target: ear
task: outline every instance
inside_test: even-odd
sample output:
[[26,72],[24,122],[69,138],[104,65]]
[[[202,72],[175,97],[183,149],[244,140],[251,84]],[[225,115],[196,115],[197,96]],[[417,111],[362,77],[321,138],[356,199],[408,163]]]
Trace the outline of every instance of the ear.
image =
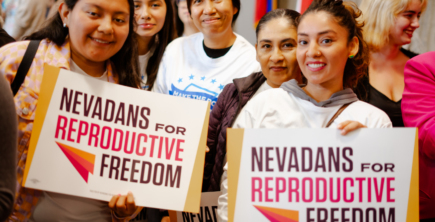
[[259,63],[260,61],[258,51],[258,47],[257,49],[258,45],[256,42],[255,46],[256,52],[256,59]]
[[235,15],[238,11],[239,10],[235,7],[233,7],[233,15]]
[[65,3],[61,3],[58,10],[62,20],[64,24],[67,24],[65,25],[69,26],[69,17],[71,13],[70,9],[69,9]]
[[359,52],[359,40],[355,35],[349,44],[349,56],[352,55],[356,56],[355,55]]

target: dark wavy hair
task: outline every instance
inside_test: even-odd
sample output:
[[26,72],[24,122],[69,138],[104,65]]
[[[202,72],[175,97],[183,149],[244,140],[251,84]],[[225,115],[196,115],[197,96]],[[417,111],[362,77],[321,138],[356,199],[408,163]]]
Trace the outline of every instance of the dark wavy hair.
[[178,8],[179,8],[178,4],[179,0],[174,0],[174,6],[175,20],[175,24],[177,37],[181,37],[183,35],[184,29],[184,23],[183,23],[178,15]]
[[[231,0],[232,2],[233,7],[237,8],[238,10],[236,14],[235,13],[232,19],[232,25],[234,25],[237,19],[241,9],[241,4],[240,0]],[[191,12],[192,2],[195,0],[186,0],[187,4],[187,7],[190,14],[192,14]]]
[[276,9],[269,12],[260,19],[256,28],[256,37],[258,41],[258,35],[260,31],[266,23],[274,19],[281,18],[283,18],[287,20],[292,26],[297,27],[298,23],[298,20],[300,16],[300,13],[296,11],[289,9]]
[[150,91],[153,87],[153,85],[157,77],[159,66],[161,62],[163,55],[168,44],[176,37],[175,28],[175,12],[173,2],[170,0],[165,0],[167,8],[165,19],[165,22],[162,28],[154,37],[158,37],[157,45],[153,54],[150,58],[148,62],[146,70],[147,76],[147,81],[146,85],[148,85]]
[[[126,0],[129,4],[130,17],[129,18],[129,31],[127,39],[121,49],[113,56],[110,59],[113,65],[113,69],[119,80],[119,84],[137,88],[140,86],[140,75],[138,63],[138,45],[134,28],[136,24],[134,17],[134,5],[133,0]],[[59,12],[50,19],[45,27],[25,38],[27,40],[39,40],[48,39],[59,46],[63,45],[69,33],[69,29],[63,27],[63,22],[59,13]],[[79,0],[64,0],[66,6],[72,11]]]
[[353,88],[357,85],[359,80],[366,75],[369,62],[369,48],[363,38],[362,29],[365,23],[356,21],[362,14],[355,3],[351,2],[344,2],[341,0],[314,0],[310,6],[300,18],[298,25],[303,20],[305,16],[311,13],[319,12],[323,11],[331,15],[339,25],[345,28],[348,32],[348,43],[355,37],[357,37],[359,41],[359,50],[353,59],[348,58],[345,67],[343,81],[344,88]]

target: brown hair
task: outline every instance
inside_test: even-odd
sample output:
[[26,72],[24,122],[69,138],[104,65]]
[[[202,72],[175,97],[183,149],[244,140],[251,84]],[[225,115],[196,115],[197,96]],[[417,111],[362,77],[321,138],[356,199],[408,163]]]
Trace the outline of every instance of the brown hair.
[[344,2],[341,0],[314,0],[304,14],[300,17],[299,24],[307,14],[324,11],[332,16],[338,24],[348,30],[349,35],[348,40],[349,44],[355,36],[359,41],[359,49],[354,58],[348,58],[345,67],[343,79],[343,84],[344,88],[354,88],[358,82],[366,73],[369,62],[369,50],[367,45],[363,38],[362,29],[365,23],[356,21],[362,14],[355,3],[351,2]]

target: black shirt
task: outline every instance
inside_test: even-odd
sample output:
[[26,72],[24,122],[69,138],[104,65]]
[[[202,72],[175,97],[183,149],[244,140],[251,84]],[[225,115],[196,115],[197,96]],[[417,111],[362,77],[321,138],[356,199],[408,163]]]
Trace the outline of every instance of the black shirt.
[[[393,127],[404,127],[402,116],[401,105],[401,100],[396,102],[391,100],[386,96],[370,85],[369,79],[367,74],[359,83],[358,86],[355,90],[357,94],[360,99],[371,104],[384,111],[389,117],[392,122]],[[402,48],[400,52],[404,53],[407,57],[411,58],[417,55],[419,55],[407,50]]]
[[206,47],[203,41],[203,47],[207,56],[214,59],[224,56],[230,50],[232,46],[228,47],[229,48],[217,49],[213,49]]

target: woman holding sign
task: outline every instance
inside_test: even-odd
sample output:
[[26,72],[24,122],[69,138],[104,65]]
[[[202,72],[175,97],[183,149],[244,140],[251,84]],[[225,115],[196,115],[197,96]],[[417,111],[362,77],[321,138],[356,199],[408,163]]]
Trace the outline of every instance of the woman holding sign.
[[[282,84],[280,88],[267,90],[249,101],[233,126],[239,128],[322,128],[327,127],[338,128],[343,135],[362,127],[377,128],[388,128],[393,126],[385,113],[372,105],[359,101],[351,88],[355,86],[359,79],[363,76],[368,64],[368,49],[362,38],[362,25],[355,20],[362,14],[354,3],[332,0],[315,0],[301,17],[298,26],[298,44],[296,52],[299,65],[306,80],[306,85],[299,85],[296,80],[291,80]],[[227,204],[226,199],[227,193],[226,164],[222,185],[223,194],[219,200],[219,215],[223,221],[227,221]]]
[[258,23],[256,30],[257,43],[255,47],[257,52],[257,59],[260,63],[262,70],[261,72],[254,73],[247,77],[233,80],[233,83],[227,85],[219,97],[217,102],[210,116],[208,139],[207,144],[211,151],[206,155],[206,165],[204,175],[203,190],[214,191],[219,191],[220,183],[226,150],[226,142],[227,128],[232,126],[242,109],[248,101],[260,93],[268,89],[277,88],[283,83],[291,79],[296,79],[300,82],[301,76],[300,70],[296,58],[297,35],[296,26],[296,21],[300,15],[298,12],[287,9],[277,9],[266,14]]
[[206,101],[210,101],[212,108],[216,102],[218,96],[222,91],[225,85],[231,82],[234,78],[245,77],[260,70],[260,66],[255,59],[255,49],[246,39],[234,33],[232,27],[238,16],[240,9],[240,0],[205,0],[201,1],[191,0],[187,0],[188,9],[192,17],[193,22],[200,32],[183,38],[179,38],[170,43],[162,59],[156,81],[152,91],[160,93]]
[[[33,221],[110,221],[112,216],[127,218],[137,211],[132,193],[125,196],[114,196],[109,204],[105,202],[65,195],[39,191],[22,187],[23,173],[27,157],[29,142],[31,136],[45,64],[66,69],[102,80],[136,88],[140,87],[140,78],[137,60],[138,55],[134,29],[134,7],[133,0],[66,0],[59,6],[59,11],[44,28],[27,38],[31,40],[40,40],[39,47],[35,45],[37,50],[25,79],[15,97],[15,103],[18,116],[19,143],[18,150],[17,183],[18,188],[13,212],[9,219],[13,221],[28,221],[31,216]],[[19,66],[29,45],[29,41],[23,41],[7,45],[0,49],[0,74],[10,82],[14,81]],[[38,202],[42,194],[43,199]]]

